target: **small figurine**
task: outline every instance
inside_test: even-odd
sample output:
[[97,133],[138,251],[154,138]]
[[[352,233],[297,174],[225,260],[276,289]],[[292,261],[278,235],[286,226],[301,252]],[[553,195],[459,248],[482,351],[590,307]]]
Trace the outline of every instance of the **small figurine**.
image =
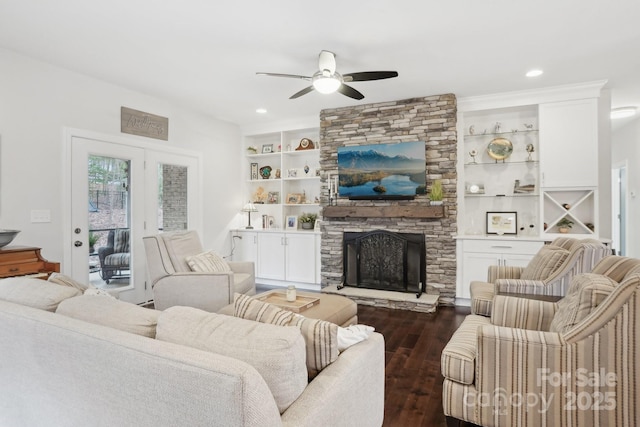
[[496,122],[495,126],[494,127],[494,133],[500,133],[501,129],[501,124],[500,122]]
[[475,157],[476,157],[478,153],[476,149],[469,151],[469,155],[470,155],[472,159],[471,164],[476,164],[476,160]]
[[532,161],[532,154],[535,150],[535,148],[533,144],[530,143],[526,145],[526,150],[528,154],[527,162],[528,161]]
[[474,135],[475,133],[475,129],[474,125],[471,125],[469,128],[469,135]]
[[533,128],[533,124],[529,124],[525,123],[524,125],[527,130],[532,130]]

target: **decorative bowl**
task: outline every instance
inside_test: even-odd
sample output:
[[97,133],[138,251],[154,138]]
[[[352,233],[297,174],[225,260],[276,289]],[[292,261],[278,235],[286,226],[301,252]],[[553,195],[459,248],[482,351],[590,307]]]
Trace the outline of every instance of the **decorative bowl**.
[[12,242],[13,240],[20,231],[18,230],[8,230],[0,229],[0,248],[5,246]]

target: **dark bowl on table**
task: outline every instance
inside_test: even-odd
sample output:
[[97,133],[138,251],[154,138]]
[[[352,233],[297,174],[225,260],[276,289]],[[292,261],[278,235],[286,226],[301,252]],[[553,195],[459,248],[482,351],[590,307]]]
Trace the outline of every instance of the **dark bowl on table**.
[[1,248],[7,245],[13,241],[13,240],[20,231],[18,230],[6,230],[0,229],[0,248]]

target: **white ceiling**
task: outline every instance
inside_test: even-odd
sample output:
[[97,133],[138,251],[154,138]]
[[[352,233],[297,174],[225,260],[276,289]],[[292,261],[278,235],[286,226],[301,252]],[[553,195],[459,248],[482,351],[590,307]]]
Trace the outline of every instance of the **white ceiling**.
[[[634,0],[483,0],[345,0],[341,1],[273,0],[218,1],[210,0],[0,0],[0,46],[68,69],[147,94],[166,99],[205,114],[242,125],[316,115],[322,109],[448,93],[462,97],[607,79],[613,106],[640,105],[640,1]],[[317,69],[317,56],[323,48],[337,54],[337,71],[342,73],[377,70],[397,70],[399,78],[351,84],[365,95],[365,100],[356,101],[339,94],[323,95],[313,92],[293,101],[287,98],[309,84],[302,80],[256,76],[257,71],[310,75]],[[538,67],[546,72],[534,80],[523,76],[527,70]],[[262,117],[254,112],[259,106],[269,110]]]

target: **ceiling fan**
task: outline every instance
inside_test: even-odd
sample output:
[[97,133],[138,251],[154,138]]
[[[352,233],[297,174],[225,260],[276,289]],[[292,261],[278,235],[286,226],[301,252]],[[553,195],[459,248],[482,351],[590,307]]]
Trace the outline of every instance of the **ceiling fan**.
[[350,73],[342,75],[336,72],[336,61],[334,52],[322,50],[319,55],[319,70],[314,73],[311,77],[299,75],[261,72],[257,72],[256,75],[262,75],[279,77],[294,78],[311,81],[312,85],[307,87],[292,95],[289,99],[294,99],[313,91],[314,89],[321,93],[326,94],[332,93],[337,91],[342,94],[351,98],[359,100],[363,99],[364,95],[357,90],[345,84],[349,82],[378,80],[397,77],[398,73],[395,71],[374,71]]

